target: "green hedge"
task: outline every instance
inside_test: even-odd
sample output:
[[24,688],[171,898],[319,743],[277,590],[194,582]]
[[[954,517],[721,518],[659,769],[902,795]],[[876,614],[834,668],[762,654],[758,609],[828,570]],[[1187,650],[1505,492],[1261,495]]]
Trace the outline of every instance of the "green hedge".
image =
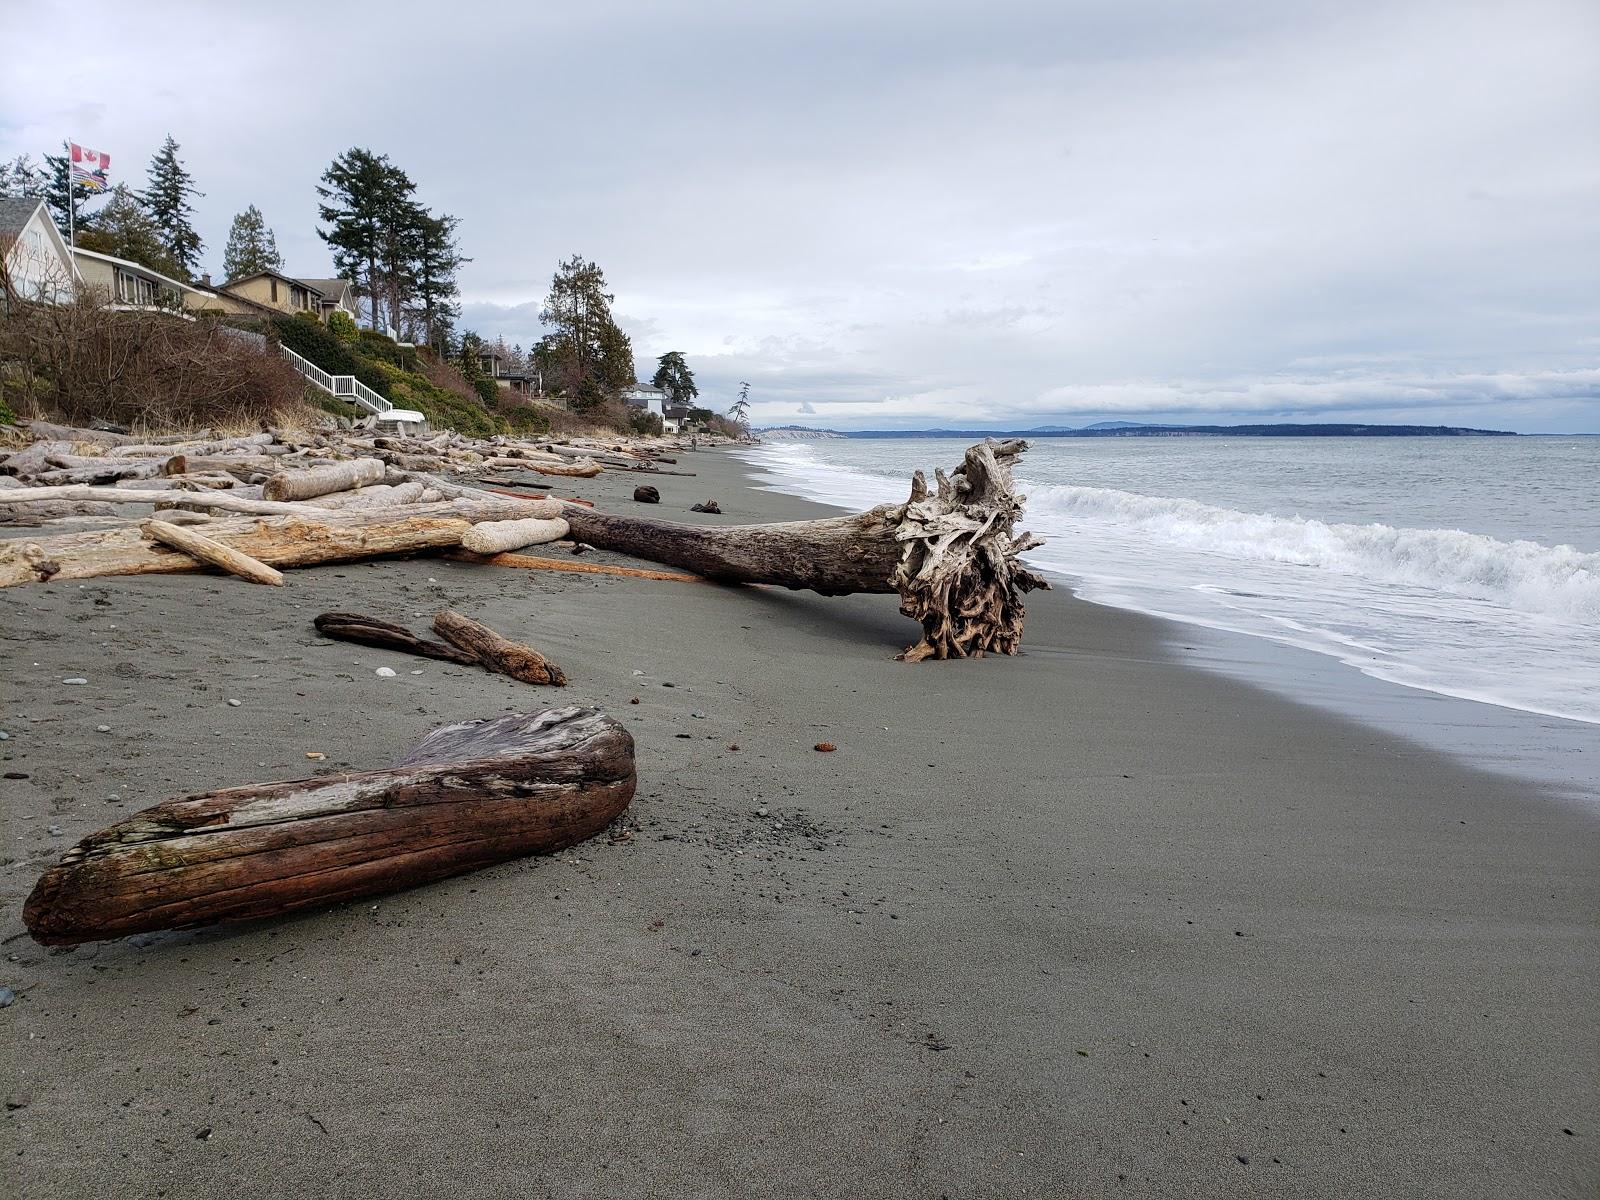
[[389,381],[380,371],[377,364],[357,354],[320,322],[287,316],[280,316],[272,318],[272,325],[279,341],[323,370],[335,375],[353,375],[364,384],[389,399]]

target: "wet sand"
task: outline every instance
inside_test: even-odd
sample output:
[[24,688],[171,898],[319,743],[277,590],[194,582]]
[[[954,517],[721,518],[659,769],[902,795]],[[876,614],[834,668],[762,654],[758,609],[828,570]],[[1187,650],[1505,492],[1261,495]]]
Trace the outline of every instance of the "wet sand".
[[[1412,743],[1180,663],[1160,622],[1050,594],[1032,599],[1024,657],[910,666],[891,660],[913,631],[892,600],[536,573],[419,560],[295,571],[282,591],[200,576],[93,581],[4,593],[0,768],[4,835],[5,1038],[4,1190],[23,1197],[754,1196],[1593,1197],[1600,1183],[1600,819],[1521,781],[1476,770]],[[424,731],[454,720],[565,703],[595,703],[625,721],[637,740],[640,785],[627,836],[296,919],[46,952],[21,934],[20,903],[42,867],[83,834],[186,790],[393,764]],[[316,638],[311,616],[334,607],[413,621],[449,605],[536,645],[569,672],[564,691]],[[660,477],[660,517],[726,523],[822,514],[820,507],[751,489],[727,454],[684,455],[697,478]],[[638,477],[607,475],[570,490],[623,508]],[[706,497],[722,502],[722,518],[685,511]]]

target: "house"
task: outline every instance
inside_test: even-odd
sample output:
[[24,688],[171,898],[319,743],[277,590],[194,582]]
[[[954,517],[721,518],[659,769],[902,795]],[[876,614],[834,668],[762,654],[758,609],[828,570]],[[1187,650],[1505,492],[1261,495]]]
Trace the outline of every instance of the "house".
[[321,290],[303,281],[292,278],[275,271],[265,270],[224,283],[219,290],[221,294],[236,296],[278,312],[292,315],[301,312],[310,312],[321,318],[324,312],[324,296]]
[[662,389],[649,384],[635,383],[633,387],[622,392],[621,399],[629,406],[638,407],[663,418],[666,395]]
[[692,406],[686,404],[668,403],[663,410],[663,424],[664,432],[671,433],[680,433],[692,423]]
[[542,379],[539,372],[511,369],[507,369],[505,356],[491,349],[480,348],[477,357],[480,370],[499,387],[529,400],[537,397],[542,399]]
[[0,257],[3,261],[6,284],[6,300],[13,296],[19,299],[61,304],[70,300],[80,280],[72,255],[44,202],[34,196],[14,199],[0,199]]
[[361,316],[353,282],[340,278],[326,279],[299,279],[299,283],[321,295],[321,316],[325,322],[334,311],[342,311],[359,325]]
[[195,290],[188,285],[138,263],[74,245],[71,252],[76,268],[84,286],[97,292],[110,308],[121,310],[156,309],[178,313],[193,307],[184,294]]

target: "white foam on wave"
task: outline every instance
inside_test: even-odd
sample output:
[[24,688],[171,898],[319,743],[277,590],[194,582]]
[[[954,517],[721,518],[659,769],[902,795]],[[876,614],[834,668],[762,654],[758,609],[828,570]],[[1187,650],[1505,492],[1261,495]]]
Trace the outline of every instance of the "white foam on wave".
[[[1026,557],[1040,569],[1069,576],[1084,599],[1197,625],[1251,635],[1328,654],[1374,677],[1437,693],[1567,719],[1600,724],[1600,554],[1528,541],[1507,541],[1467,531],[1337,523],[1236,510],[1186,499],[1024,480],[1027,526],[1048,541]],[[906,498],[906,480],[832,462],[804,442],[750,451],[749,460],[769,474],[771,489],[854,509]]]
[[1029,487],[1028,516],[1033,525],[1080,521],[1105,523],[1177,547],[1242,560],[1312,568],[1360,577],[1368,582],[1400,584],[1491,602],[1517,611],[1580,624],[1600,625],[1600,554],[1584,553],[1570,546],[1547,546],[1529,541],[1506,541],[1459,530],[1398,528],[1380,524],[1330,524],[1318,520],[1242,512],[1178,498],[1153,497],[1109,489],[1046,484]]

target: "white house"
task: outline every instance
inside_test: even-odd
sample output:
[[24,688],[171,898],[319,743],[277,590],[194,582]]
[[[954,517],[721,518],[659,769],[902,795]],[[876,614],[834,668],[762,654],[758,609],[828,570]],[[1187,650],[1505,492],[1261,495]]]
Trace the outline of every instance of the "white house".
[[621,397],[625,404],[643,409],[660,417],[664,417],[665,394],[663,390],[652,385],[636,383],[633,387],[622,392]]
[[76,287],[81,281],[70,250],[60,233],[44,201],[35,197],[0,199],[0,255],[3,259],[8,296],[23,300],[60,304],[70,301]]

